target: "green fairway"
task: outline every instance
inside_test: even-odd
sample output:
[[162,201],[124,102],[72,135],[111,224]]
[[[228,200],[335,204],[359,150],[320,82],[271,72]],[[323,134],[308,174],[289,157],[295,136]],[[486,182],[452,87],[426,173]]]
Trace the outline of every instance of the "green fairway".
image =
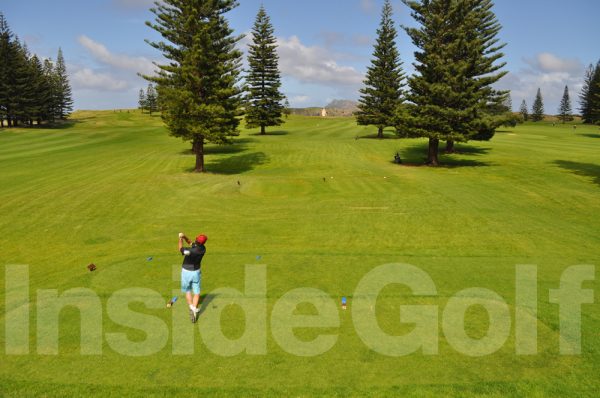
[[[583,287],[595,291],[596,302],[582,305],[582,355],[559,355],[559,306],[549,302],[549,290],[559,288],[562,272],[572,265],[600,265],[600,132],[597,127],[538,123],[500,131],[492,141],[457,144],[458,154],[441,156],[442,168],[399,166],[392,162],[397,151],[408,164],[424,163],[427,141],[395,139],[391,129],[384,140],[371,139],[377,130],[357,126],[352,118],[312,118],[295,116],[265,137],[244,129],[232,146],[208,146],[206,161],[209,174],[193,174],[194,159],[189,144],[168,136],[159,116],[107,111],[74,113],[73,123],[58,129],[0,129],[0,278],[1,326],[0,390],[4,396],[244,396],[469,396],[596,397],[600,388],[600,282],[585,282]],[[349,310],[339,310],[339,327],[295,330],[298,337],[307,342],[322,334],[338,336],[334,346],[322,354],[306,358],[285,352],[267,324],[267,355],[217,355],[205,345],[198,328],[190,324],[183,296],[171,310],[132,303],[132,310],[162,319],[168,327],[168,341],[158,352],[136,357],[117,352],[107,343],[107,335],[124,332],[131,341],[145,341],[146,333],[117,323],[107,315],[107,303],[115,291],[140,287],[160,294],[165,304],[178,290],[179,282],[173,277],[182,261],[177,249],[177,234],[184,230],[190,237],[202,232],[209,236],[203,267],[203,295],[227,286],[243,292],[246,264],[267,265],[266,308],[269,322],[274,304],[294,288],[314,288],[330,296],[338,309],[341,297],[349,297]],[[488,288],[502,297],[515,317],[515,266],[523,264],[538,265],[538,354],[516,355],[514,321],[507,342],[491,356],[471,357],[458,352],[447,342],[442,329],[442,313],[449,299],[464,288]],[[436,284],[436,296],[414,297],[408,288],[395,284],[384,288],[374,309],[381,328],[392,336],[410,333],[412,325],[400,322],[399,307],[405,305],[436,305],[439,309],[439,354],[425,356],[421,351],[402,357],[384,356],[370,349],[356,333],[352,316],[353,295],[361,279],[372,269],[388,263],[411,264],[426,272]],[[74,288],[92,289],[102,302],[102,355],[80,355],[80,313],[72,306],[60,313],[59,355],[39,354],[37,320],[46,303],[37,303],[39,289],[57,289],[59,293]],[[6,308],[5,267],[12,264],[29,265],[30,339],[28,355],[5,355],[5,325],[12,309]],[[211,298],[206,311],[225,306],[221,327],[231,340],[244,334],[244,314],[224,295]],[[488,329],[488,315],[479,306],[467,311],[465,328],[471,337],[482,338]],[[194,330],[193,356],[173,354],[173,334]],[[298,314],[317,314],[314,305],[299,305]],[[99,268],[92,274],[85,267],[92,262]]]

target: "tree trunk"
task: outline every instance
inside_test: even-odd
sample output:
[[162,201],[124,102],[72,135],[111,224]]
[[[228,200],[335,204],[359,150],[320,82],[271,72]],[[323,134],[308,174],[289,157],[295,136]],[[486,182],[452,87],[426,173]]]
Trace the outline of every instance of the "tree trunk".
[[194,139],[193,144],[193,151],[196,155],[196,159],[195,172],[198,173],[205,173],[204,158],[204,138],[201,136]]
[[439,143],[439,139],[431,138],[430,137],[429,142],[428,159],[427,164],[431,166],[438,166],[439,164],[438,157]]
[[378,130],[378,139],[382,139],[384,138],[383,131],[384,130],[383,127],[379,127]]
[[266,127],[263,125],[261,125],[261,133],[259,134],[264,135],[266,134]]
[[448,143],[447,144],[446,147],[445,152],[449,154],[455,153],[455,142],[450,140],[446,142]]

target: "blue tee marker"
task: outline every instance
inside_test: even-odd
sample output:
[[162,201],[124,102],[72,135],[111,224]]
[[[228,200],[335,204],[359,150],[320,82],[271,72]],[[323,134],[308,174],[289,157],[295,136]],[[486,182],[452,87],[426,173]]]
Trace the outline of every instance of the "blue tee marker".
[[259,261],[262,259],[262,255],[261,257],[260,255],[256,257],[256,260]]
[[153,257],[148,257],[147,260],[147,262],[151,262],[153,259]]
[[171,308],[175,303],[178,299],[177,295],[175,298],[174,296],[168,304],[167,303],[167,308]]

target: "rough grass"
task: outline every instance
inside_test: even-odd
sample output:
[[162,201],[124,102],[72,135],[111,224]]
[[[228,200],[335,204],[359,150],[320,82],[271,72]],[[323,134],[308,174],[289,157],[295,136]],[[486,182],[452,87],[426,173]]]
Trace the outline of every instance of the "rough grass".
[[[9,264],[29,264],[31,305],[30,355],[11,356],[1,353],[0,388],[5,396],[278,396],[432,396],[596,396],[599,387],[600,313],[597,304],[583,306],[583,355],[576,357],[558,356],[558,307],[548,302],[548,289],[557,288],[563,271],[572,264],[600,264],[600,143],[597,127],[529,124],[499,132],[492,142],[458,144],[459,154],[441,157],[444,168],[404,167],[392,164],[397,151],[407,163],[422,163],[426,144],[425,140],[396,140],[390,130],[385,140],[371,139],[374,130],[356,126],[352,119],[290,117],[288,123],[263,136],[245,130],[232,146],[208,147],[206,176],[190,173],[194,160],[187,144],[168,136],[159,118],[132,112],[76,112],[73,124],[57,130],[0,129],[0,283],[4,286],[4,267]],[[488,288],[501,295],[514,313],[516,264],[536,264],[539,268],[539,355],[527,357],[515,355],[514,327],[504,348],[492,355],[475,359],[456,352],[440,332],[438,356],[426,356],[420,353],[400,358],[385,357],[367,348],[354,331],[351,311],[340,312],[340,327],[319,330],[339,336],[334,348],[314,358],[297,357],[282,350],[268,332],[268,355],[223,357],[211,353],[195,330],[194,356],[173,356],[171,339],[160,352],[138,358],[117,354],[104,339],[102,356],[80,356],[79,313],[72,307],[61,312],[60,355],[38,355],[36,341],[37,289],[90,288],[98,294],[104,307],[113,292],[130,287],[150,288],[167,301],[178,284],[172,277],[173,266],[181,262],[176,250],[176,234],[206,232],[209,251],[204,262],[203,287],[205,294],[223,286],[244,290],[244,264],[268,264],[267,313],[286,292],[299,287],[318,288],[337,301],[343,296],[351,297],[362,276],[379,265],[396,262],[413,264],[427,272],[436,283],[438,297],[416,298],[399,285],[384,289],[376,310],[381,327],[391,334],[408,333],[411,327],[398,321],[400,304],[433,304],[443,310],[449,297],[468,287]],[[191,328],[184,305],[177,304],[172,312],[132,304],[134,310],[163,319],[172,335],[174,328]],[[243,334],[244,316],[231,306],[221,322],[231,338]],[[133,341],[144,341],[144,332],[114,323],[103,310],[103,334],[125,332]],[[469,334],[482,337],[488,326],[486,313],[474,311],[467,316]],[[307,341],[317,336],[319,331],[301,329],[296,333]],[[2,324],[6,323],[5,289],[0,290]],[[93,261],[99,269],[91,275],[84,267]],[[597,282],[584,285],[600,293]],[[4,325],[0,342],[4,347]]]

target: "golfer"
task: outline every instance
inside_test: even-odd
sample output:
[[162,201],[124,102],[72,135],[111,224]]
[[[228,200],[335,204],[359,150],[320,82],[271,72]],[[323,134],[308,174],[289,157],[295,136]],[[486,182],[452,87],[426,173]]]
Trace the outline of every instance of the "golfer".
[[178,248],[180,252],[184,257],[182,266],[181,285],[182,292],[186,293],[186,297],[190,312],[190,318],[192,322],[196,324],[200,310],[199,307],[201,288],[201,262],[206,251],[205,244],[208,238],[204,235],[199,235],[195,240],[191,247],[184,247],[183,244],[184,239],[189,245],[190,241],[183,233],[180,232]]

